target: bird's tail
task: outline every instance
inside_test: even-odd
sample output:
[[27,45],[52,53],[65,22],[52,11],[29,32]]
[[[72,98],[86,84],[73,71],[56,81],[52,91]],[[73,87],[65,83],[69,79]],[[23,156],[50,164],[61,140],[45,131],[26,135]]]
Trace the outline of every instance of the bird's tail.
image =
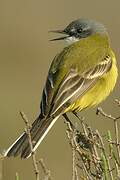
[[[58,116],[53,119],[54,118],[46,118],[48,119],[42,118],[39,116],[33,123],[30,131],[33,147],[33,151],[35,151],[44,138],[47,134],[51,128],[58,118]],[[27,134],[24,132],[8,149],[4,154],[4,156],[5,156],[9,157],[14,156],[14,157],[20,155],[22,159],[23,158],[28,158],[31,154],[31,150]]]

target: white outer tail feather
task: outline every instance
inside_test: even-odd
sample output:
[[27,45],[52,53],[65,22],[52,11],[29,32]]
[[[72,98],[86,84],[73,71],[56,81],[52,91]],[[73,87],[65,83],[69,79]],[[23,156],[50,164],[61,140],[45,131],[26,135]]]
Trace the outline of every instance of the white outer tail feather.
[[24,134],[23,132],[16,141],[4,152],[4,156],[5,158],[10,150],[11,148],[12,150],[12,148],[17,142]]
[[[46,130],[39,140],[36,144],[34,148],[33,147],[33,152],[36,150],[43,140],[49,131],[52,127],[59,117],[60,115],[56,117],[52,120],[52,122],[51,123]],[[6,150],[4,154],[4,157],[6,157],[9,152],[12,148],[17,142],[18,140],[19,142],[19,140],[24,134],[23,132],[20,137]],[[31,156],[31,152],[28,157],[27,155],[27,159],[28,158]]]

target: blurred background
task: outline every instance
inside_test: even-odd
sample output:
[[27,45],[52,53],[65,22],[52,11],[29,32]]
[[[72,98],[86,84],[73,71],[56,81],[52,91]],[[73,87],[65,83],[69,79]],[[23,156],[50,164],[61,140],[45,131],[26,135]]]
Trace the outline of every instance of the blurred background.
[[[98,1],[94,0],[90,1],[86,0],[74,0],[76,1],[68,0],[50,0],[23,0],[19,1],[13,0],[1,0],[0,3],[0,150],[1,152],[9,146],[20,134],[24,129],[24,123],[19,114],[19,110],[23,110],[31,122],[32,122],[39,113],[39,107],[42,90],[50,64],[54,56],[63,48],[64,44],[61,42],[50,42],[49,40],[56,36],[47,32],[50,30],[57,29],[62,29],[73,20],[81,17],[86,18],[94,19],[101,22],[107,26],[110,36],[111,36],[112,46],[115,51],[119,63],[120,55],[119,51],[120,37],[120,21],[119,17],[120,13],[120,0],[113,1],[105,0]],[[37,154],[37,158],[43,158],[46,164],[51,171],[54,180],[64,180],[71,179],[71,173],[72,165],[71,152],[65,132],[66,128],[62,116],[56,123],[46,138],[38,149]],[[3,166],[3,180],[11,180],[15,179],[15,173],[18,172],[21,180],[31,179],[35,179],[34,176],[31,159],[26,160],[22,160],[19,158],[4,159]],[[81,113],[81,115],[86,117],[86,121],[94,128],[98,129],[104,133],[108,129],[112,130],[113,123],[95,115],[96,108]],[[119,110],[113,102],[115,98],[119,98],[119,81],[114,91],[108,99],[101,105],[107,113],[111,113],[116,116],[119,114]],[[72,120],[77,120],[73,117],[72,115]]]

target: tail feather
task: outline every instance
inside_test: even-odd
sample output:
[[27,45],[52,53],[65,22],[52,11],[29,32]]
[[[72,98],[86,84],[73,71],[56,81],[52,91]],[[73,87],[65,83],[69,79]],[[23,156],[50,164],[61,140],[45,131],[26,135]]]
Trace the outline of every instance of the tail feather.
[[[44,138],[47,134],[53,125],[59,117],[58,115],[57,117],[53,119],[54,118],[47,118],[47,119],[39,117],[33,122],[30,132],[31,133],[31,137],[33,145],[33,151],[35,151]],[[23,158],[27,158],[31,155],[31,151],[29,143],[27,134],[24,132],[8,149],[5,153],[5,154],[3,155],[8,157],[15,156],[13,157],[20,155],[22,159]]]

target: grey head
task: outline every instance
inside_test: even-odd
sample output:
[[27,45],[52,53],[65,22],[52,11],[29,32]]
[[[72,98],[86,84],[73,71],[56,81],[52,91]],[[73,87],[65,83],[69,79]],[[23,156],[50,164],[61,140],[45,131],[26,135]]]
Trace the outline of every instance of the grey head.
[[80,40],[81,38],[85,38],[89,36],[97,33],[101,33],[102,34],[107,33],[106,29],[103,24],[100,23],[92,20],[84,19],[79,19],[77,20],[76,20],[72,22],[63,30],[58,30],[52,31],[52,32],[64,34],[64,36],[62,37],[57,38],[53,39],[52,40],[52,41],[59,40],[63,40],[72,41],[74,42]]

